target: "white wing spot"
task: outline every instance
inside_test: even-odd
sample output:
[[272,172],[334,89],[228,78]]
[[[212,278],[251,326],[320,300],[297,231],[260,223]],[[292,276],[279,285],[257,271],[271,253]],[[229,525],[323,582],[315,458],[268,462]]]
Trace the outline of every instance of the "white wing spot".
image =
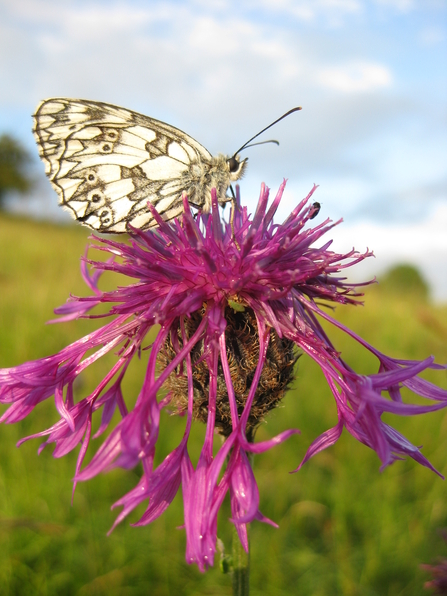
[[54,114],[55,112],[59,112],[63,110],[65,108],[65,104],[61,102],[53,101],[47,101],[49,102],[45,102],[41,105],[40,110],[42,114]]
[[72,139],[76,139],[89,140],[93,139],[101,134],[101,129],[97,127],[89,126],[87,126],[78,131],[72,135]]
[[134,191],[135,189],[134,185],[131,178],[125,178],[106,184],[104,188],[104,193],[112,202]]
[[148,141],[147,141],[139,135],[133,134],[131,129],[122,132],[120,140],[120,145],[127,146],[128,153],[131,149],[135,149],[145,153],[147,158],[146,145]]
[[166,156],[162,156],[147,161],[141,164],[141,168],[149,180],[169,180],[180,177],[182,173],[188,169],[186,165]]
[[139,126],[132,126],[127,128],[127,132],[135,135],[141,138],[145,141],[144,146],[147,142],[152,143],[157,137],[156,132],[150,128]]
[[173,158],[186,164],[189,164],[190,160],[185,150],[177,142],[173,142],[168,145],[168,155]]
[[81,142],[77,140],[69,140],[66,144],[66,148],[64,153],[64,157],[68,158],[72,156],[73,154],[78,153],[83,150],[83,146]]
[[63,191],[63,197],[64,201],[67,201],[75,194],[80,184],[84,181],[80,179],[65,178],[61,178],[57,180],[59,185]]

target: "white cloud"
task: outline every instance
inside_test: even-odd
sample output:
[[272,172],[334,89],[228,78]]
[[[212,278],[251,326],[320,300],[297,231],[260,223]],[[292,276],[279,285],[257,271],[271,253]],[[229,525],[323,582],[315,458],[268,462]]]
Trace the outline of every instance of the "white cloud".
[[354,93],[371,91],[383,87],[389,87],[392,83],[393,78],[390,69],[384,65],[370,62],[358,61],[352,61],[348,64],[332,67],[322,68],[315,78],[321,86],[345,93]]
[[274,13],[286,15],[300,21],[310,23],[320,22],[330,26],[340,26],[344,24],[346,17],[359,14],[363,12],[363,2],[359,0],[258,0],[250,6],[262,7],[265,10]]
[[392,9],[396,10],[400,12],[406,13],[416,8],[416,4],[415,0],[375,0],[376,3],[381,6],[388,9]]
[[356,280],[365,279],[381,273],[393,265],[404,263],[415,264],[429,282],[434,291],[434,299],[447,301],[447,203],[440,203],[429,213],[427,218],[411,225],[393,225],[387,226],[374,224],[365,221],[355,225],[344,223],[336,227],[333,233],[334,241],[333,249],[339,252],[348,251],[354,246],[357,250],[362,251],[368,248],[374,251],[376,259],[369,259],[355,268],[352,273]]
[[446,28],[441,26],[430,26],[432,27],[427,27],[421,30],[418,35],[418,40],[422,46],[434,46],[439,44],[445,41],[447,36]]

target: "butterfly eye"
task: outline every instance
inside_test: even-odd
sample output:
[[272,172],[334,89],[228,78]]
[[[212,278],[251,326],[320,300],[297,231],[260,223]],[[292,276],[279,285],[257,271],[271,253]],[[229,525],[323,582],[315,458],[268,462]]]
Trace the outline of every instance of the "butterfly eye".
[[240,166],[240,163],[234,156],[230,158],[227,161],[229,167],[229,171],[232,173],[237,172]]
[[102,151],[105,153],[110,153],[112,150],[111,146],[107,143],[102,146]]

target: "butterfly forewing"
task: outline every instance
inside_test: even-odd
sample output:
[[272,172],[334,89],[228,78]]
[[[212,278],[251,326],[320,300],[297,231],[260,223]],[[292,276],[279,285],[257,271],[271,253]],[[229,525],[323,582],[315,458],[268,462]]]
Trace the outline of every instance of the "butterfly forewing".
[[43,101],[36,110],[34,131],[40,154],[45,164],[46,173],[59,196],[61,205],[69,209],[76,219],[94,229],[104,232],[127,232],[131,227],[145,229],[156,224],[147,204],[149,200],[166,221],[181,214],[183,210],[182,193],[186,191],[190,204],[209,211],[211,187],[216,187],[220,201],[224,201],[230,181],[238,178],[242,175],[244,161],[236,174],[230,174],[227,157],[221,155],[214,157],[200,144],[182,131],[165,123],[119,107],[98,102],[57,98]]

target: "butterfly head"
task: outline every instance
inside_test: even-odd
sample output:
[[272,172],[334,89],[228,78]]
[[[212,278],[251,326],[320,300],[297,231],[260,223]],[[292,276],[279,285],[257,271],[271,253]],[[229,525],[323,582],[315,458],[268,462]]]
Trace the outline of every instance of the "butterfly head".
[[244,174],[247,164],[248,158],[241,160],[238,155],[234,155],[227,159],[227,163],[230,174],[230,181],[235,181],[241,178]]

